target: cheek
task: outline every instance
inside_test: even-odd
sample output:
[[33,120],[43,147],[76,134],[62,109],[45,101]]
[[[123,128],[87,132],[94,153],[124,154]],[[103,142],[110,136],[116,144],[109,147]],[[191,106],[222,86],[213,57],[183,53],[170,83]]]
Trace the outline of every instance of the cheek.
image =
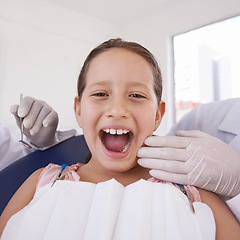
[[137,140],[138,138],[138,143],[140,146],[141,147],[147,137],[152,136],[153,133],[155,128],[155,124],[156,112],[155,108],[154,108],[150,106],[144,111],[139,111],[136,117],[138,120],[139,136],[138,134]]
[[94,119],[94,113],[93,115],[94,111],[91,108],[86,105],[88,104],[82,104],[81,106],[80,119],[80,123],[81,127],[83,130],[88,128],[92,126],[91,125]]
[[136,112],[136,117],[138,120],[139,124],[143,125],[146,130],[150,131],[150,132],[154,130],[156,115],[156,110],[154,106],[150,105],[149,105],[144,108],[142,108],[137,111]]

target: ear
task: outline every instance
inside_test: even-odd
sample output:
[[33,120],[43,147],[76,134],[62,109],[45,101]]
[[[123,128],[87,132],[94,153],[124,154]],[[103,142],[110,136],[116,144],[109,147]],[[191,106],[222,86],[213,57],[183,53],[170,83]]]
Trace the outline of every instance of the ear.
[[165,102],[163,101],[162,100],[159,104],[156,114],[155,122],[154,131],[158,128],[165,113]]
[[74,108],[75,116],[79,126],[80,126],[81,129],[81,103],[78,98],[79,97],[75,97],[74,100]]

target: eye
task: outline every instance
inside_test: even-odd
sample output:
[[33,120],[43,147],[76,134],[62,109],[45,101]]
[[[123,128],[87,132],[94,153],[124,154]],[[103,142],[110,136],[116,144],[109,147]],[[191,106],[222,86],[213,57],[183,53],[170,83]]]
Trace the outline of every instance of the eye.
[[106,97],[109,95],[107,94],[102,92],[99,92],[92,94],[92,96],[99,97]]
[[135,93],[128,96],[131,96],[129,97],[138,98],[144,98],[146,97],[140,94]]

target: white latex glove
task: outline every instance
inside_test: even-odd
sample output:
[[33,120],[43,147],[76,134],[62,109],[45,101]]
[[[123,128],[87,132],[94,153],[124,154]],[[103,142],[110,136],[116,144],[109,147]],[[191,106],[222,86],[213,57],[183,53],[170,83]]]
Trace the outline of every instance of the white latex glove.
[[55,135],[58,123],[58,115],[48,104],[43,101],[38,100],[31,97],[24,97],[19,105],[13,105],[10,110],[14,116],[16,120],[18,127],[20,127],[20,117],[23,118],[24,134],[33,144],[40,148],[47,147],[51,145],[55,142]]
[[177,131],[176,136],[153,136],[146,139],[145,144],[150,147],[141,147],[138,153],[139,158],[138,162],[141,166],[152,169],[150,172],[151,175],[159,179],[173,182],[181,184],[188,184],[211,191],[224,196],[233,197],[240,193],[240,155],[229,147],[229,146],[220,140],[205,133],[195,130],[191,131]]

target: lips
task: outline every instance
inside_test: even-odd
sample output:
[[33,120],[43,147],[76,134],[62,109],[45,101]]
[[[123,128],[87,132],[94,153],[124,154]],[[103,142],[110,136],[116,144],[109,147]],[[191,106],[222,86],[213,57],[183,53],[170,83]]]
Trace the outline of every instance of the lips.
[[133,133],[129,130],[122,128],[105,128],[100,131],[100,137],[104,150],[104,151],[107,155],[111,155],[111,157],[116,157],[118,158],[126,154],[130,148],[131,144],[133,140]]

